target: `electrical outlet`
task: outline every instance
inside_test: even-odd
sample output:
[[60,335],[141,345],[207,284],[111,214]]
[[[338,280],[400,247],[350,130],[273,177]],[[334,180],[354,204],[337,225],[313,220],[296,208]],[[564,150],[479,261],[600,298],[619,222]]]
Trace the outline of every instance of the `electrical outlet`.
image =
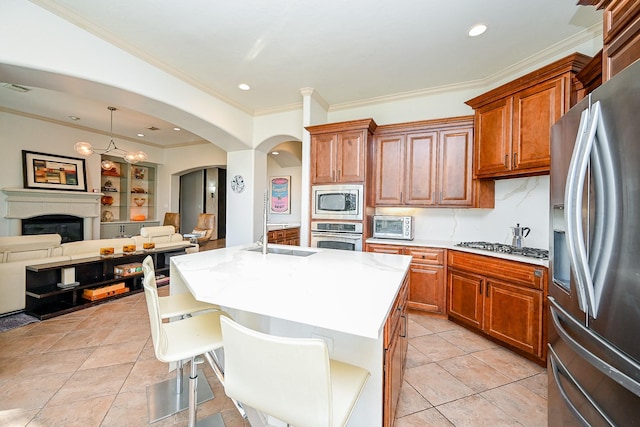
[[329,354],[330,356],[333,352],[333,338],[324,336],[314,333],[312,333],[312,338],[316,338],[321,339],[326,343]]

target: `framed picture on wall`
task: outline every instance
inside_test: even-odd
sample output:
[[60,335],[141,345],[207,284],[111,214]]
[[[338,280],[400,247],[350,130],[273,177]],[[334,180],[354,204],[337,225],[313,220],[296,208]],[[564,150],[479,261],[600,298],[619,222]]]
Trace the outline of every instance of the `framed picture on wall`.
[[290,214],[290,196],[291,176],[278,176],[276,177],[270,177],[270,198],[269,209],[270,213],[279,214]]
[[24,188],[75,191],[87,191],[85,159],[22,150]]

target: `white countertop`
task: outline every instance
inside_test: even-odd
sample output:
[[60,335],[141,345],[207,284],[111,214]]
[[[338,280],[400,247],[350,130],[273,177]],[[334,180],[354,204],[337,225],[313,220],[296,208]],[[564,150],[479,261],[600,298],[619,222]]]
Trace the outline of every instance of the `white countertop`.
[[376,238],[368,238],[365,243],[411,246],[428,247],[448,249],[460,251],[520,262],[547,267],[549,266],[548,260],[534,258],[522,256],[471,248],[455,246],[459,242],[436,240],[419,240],[421,239],[407,240],[384,239]]
[[298,228],[302,227],[300,223],[294,223],[270,224],[272,223],[268,224],[267,223],[267,227],[268,231],[282,230],[285,229]]
[[410,264],[411,256],[405,256],[279,245],[268,245],[273,248],[292,249],[315,252],[312,256],[303,257],[247,251],[246,248],[256,248],[256,244],[252,244],[171,257],[172,277],[177,272],[196,299],[235,309],[283,319],[377,340]]

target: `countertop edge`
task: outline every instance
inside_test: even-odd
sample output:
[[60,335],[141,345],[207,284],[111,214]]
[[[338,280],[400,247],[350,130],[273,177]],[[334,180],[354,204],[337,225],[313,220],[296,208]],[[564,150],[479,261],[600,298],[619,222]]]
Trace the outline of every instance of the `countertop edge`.
[[365,240],[367,244],[376,244],[400,246],[404,246],[427,247],[454,250],[492,257],[535,265],[543,266],[549,268],[549,261],[545,260],[522,256],[471,248],[455,246],[458,242],[439,240],[425,240],[421,239],[413,240],[383,239],[377,238],[370,238]]

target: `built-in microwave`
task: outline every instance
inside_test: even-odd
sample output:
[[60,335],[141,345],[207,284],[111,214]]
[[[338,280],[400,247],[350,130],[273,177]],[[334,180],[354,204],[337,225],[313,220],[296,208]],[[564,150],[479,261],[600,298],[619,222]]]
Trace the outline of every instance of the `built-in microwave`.
[[379,215],[375,215],[373,221],[373,238],[383,238],[405,240],[413,240],[414,236],[413,217],[409,216],[399,216]]
[[341,185],[317,185],[312,187],[312,219],[354,220],[363,220],[363,202],[364,198],[363,191],[363,185],[355,184],[343,184]]

